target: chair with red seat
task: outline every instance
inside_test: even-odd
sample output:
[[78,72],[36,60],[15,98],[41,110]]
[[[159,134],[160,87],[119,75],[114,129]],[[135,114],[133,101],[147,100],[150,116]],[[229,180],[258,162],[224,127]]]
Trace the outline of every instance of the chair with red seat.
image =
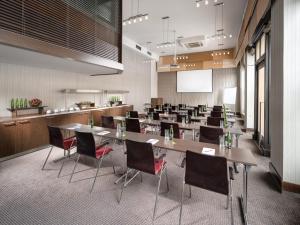
[[161,122],[161,131],[160,135],[163,136],[165,136],[165,130],[168,129],[170,130],[171,126],[173,126],[174,138],[178,138],[179,139],[181,135],[180,136],[179,125],[177,123]]
[[186,151],[186,159],[185,174],[183,180],[183,184],[181,196],[180,212],[179,219],[179,225],[181,224],[182,214],[182,210],[184,194],[185,184],[189,185],[189,196],[191,199],[191,186],[197,187],[214,192],[227,196],[227,201],[226,208],[227,210],[230,203],[231,213],[231,225],[235,224],[234,223],[233,215],[232,194],[232,181],[234,180],[233,171],[232,167],[227,168],[227,159],[223,157],[213,156],[196,153],[191,151]]
[[134,177],[138,174],[142,172],[154,175],[159,177],[157,188],[156,196],[153,214],[153,220],[155,219],[156,209],[162,174],[165,172],[166,180],[167,190],[169,190],[168,179],[167,172],[166,161],[162,158],[155,159],[153,151],[152,144],[143,142],[138,142],[130,140],[126,140],[127,156],[127,167],[128,167],[125,178],[125,182],[122,186],[120,197],[118,202],[121,202],[123,192],[127,182],[128,173],[132,170],[138,171]]
[[207,117],[207,125],[212,126],[216,126],[220,127],[221,121],[222,120],[224,119],[220,117]]
[[221,128],[214,127],[200,126],[200,131],[199,140],[200,142],[204,142],[214,144],[220,144],[220,137],[223,136],[223,129]]
[[[93,134],[88,132],[80,132],[76,131],[77,145],[77,158],[71,175],[69,181],[70,184],[74,175],[80,156],[83,156],[91,158],[97,160],[97,171],[90,191],[91,193],[93,189],[100,169],[104,158],[108,156],[110,156],[110,160],[112,161],[111,155],[109,153],[113,151],[113,149],[112,148],[107,146],[107,142],[103,143],[99,146],[96,146],[95,140]],[[113,171],[115,174],[115,169],[113,164]]]
[[132,118],[139,118],[138,113],[137,111],[129,111],[129,117]]
[[101,117],[102,123],[102,127],[107,128],[109,128],[114,129],[115,127],[114,120],[112,116],[103,116]]
[[213,106],[213,111],[217,111],[221,112],[223,110],[223,106],[220,106],[217,105]]
[[211,111],[211,117],[222,117],[222,112],[220,111]]
[[[56,127],[48,126],[49,137],[49,141],[51,146],[50,150],[42,167],[42,170],[44,170],[47,162],[50,156],[54,146],[68,152],[68,156],[70,156],[70,150],[76,147],[76,137],[74,136],[67,138],[64,139],[62,134],[60,128]],[[62,165],[58,175],[59,176],[63,166],[63,163]]]
[[125,119],[126,125],[126,131],[132,132],[141,133],[141,129],[139,119],[131,118],[127,118]]

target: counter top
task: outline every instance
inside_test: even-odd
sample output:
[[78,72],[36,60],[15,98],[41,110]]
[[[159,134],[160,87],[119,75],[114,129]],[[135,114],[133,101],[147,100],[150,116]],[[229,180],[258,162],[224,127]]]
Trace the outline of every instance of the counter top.
[[120,108],[126,106],[132,106],[126,104],[124,105],[109,107],[103,107],[88,109],[73,111],[60,112],[58,113],[44,114],[40,115],[40,114],[19,116],[20,117],[0,117],[0,123],[7,122],[13,122],[23,120],[33,119],[37,118],[50,117],[62,115],[69,114],[80,113],[94,111],[110,109],[115,108]]

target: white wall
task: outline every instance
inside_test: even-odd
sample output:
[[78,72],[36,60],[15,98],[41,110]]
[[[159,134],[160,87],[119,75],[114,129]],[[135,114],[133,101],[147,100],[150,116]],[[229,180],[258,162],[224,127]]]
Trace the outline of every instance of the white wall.
[[300,185],[300,153],[299,149],[300,131],[300,119],[299,115],[300,105],[300,70],[299,68],[300,30],[296,28],[300,28],[300,1],[296,0],[276,0],[272,7],[272,18],[271,49],[272,47],[271,76],[270,111],[271,149],[271,161],[282,178],[284,182],[286,182]]
[[[223,92],[224,88],[229,87],[239,87],[238,78],[238,72],[236,68],[232,68],[230,69],[213,69],[213,93],[177,93],[176,88],[176,83],[177,81],[176,76],[176,72],[158,73],[158,97],[163,97],[164,101],[169,103],[174,104],[184,103],[189,105],[208,104],[209,106],[223,104]],[[240,100],[239,99],[239,90],[237,96],[237,101],[236,110],[239,111]]]
[[246,91],[246,78],[245,69],[244,65],[241,65],[240,68],[240,80],[239,78],[240,84],[239,83],[240,89],[240,111],[241,115],[245,116],[246,111],[245,113]]
[[93,89],[106,89],[129,90],[131,93],[124,95],[126,103],[134,105],[135,109],[142,110],[144,102],[150,102],[151,92],[151,64],[147,58],[137,52],[132,50],[127,47],[123,47],[123,56],[124,70],[123,74],[93,77],[76,73],[39,68],[21,65],[15,65],[14,62],[8,63],[0,63],[0,116],[8,116],[10,115],[6,108],[9,107],[11,98],[23,97],[29,99],[35,97],[39,98],[44,102],[42,103],[50,108],[60,108],[71,105],[77,102],[86,100],[91,101],[95,101],[97,105],[103,104],[102,99],[100,95],[86,94],[76,94],[66,96],[59,91],[66,88]]
[[284,71],[283,94],[284,98],[283,101],[284,105],[283,110],[283,141],[284,147],[283,168],[284,166],[283,175],[284,181],[300,185],[300,153],[299,149],[300,131],[300,119],[299,115],[300,109],[300,68],[299,66],[300,52],[300,0],[284,0],[284,47],[284,62],[283,67]]
[[245,127],[248,129],[254,129],[254,119],[255,113],[254,115],[255,89],[255,60],[254,55],[251,55],[248,51],[246,54],[246,106]]

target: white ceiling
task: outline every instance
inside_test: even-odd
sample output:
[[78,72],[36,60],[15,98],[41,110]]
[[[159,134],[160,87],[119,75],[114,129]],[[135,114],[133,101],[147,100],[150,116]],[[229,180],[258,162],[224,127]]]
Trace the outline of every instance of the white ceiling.
[[[150,50],[160,55],[174,54],[174,48],[161,48],[157,49],[155,46],[163,41],[162,31],[163,26],[161,17],[170,16],[170,30],[176,30],[176,36],[182,36],[185,38],[201,35],[208,36],[215,34],[215,11],[214,0],[209,0],[209,5],[205,5],[203,0],[199,8],[196,7],[196,0],[140,0],[140,8],[139,12],[143,14],[148,13],[150,18],[146,21],[140,22],[134,24],[123,26],[123,34],[143,46],[147,46],[147,42],[153,42],[149,45]],[[233,38],[227,38],[223,40],[224,45],[222,47],[218,46],[218,40],[212,41],[205,41],[203,47],[195,48],[192,50],[187,50],[181,47],[177,47],[177,52],[181,53],[198,52],[229,48],[235,47],[242,21],[243,15],[247,0],[222,0],[224,3],[224,31],[227,35],[232,34]],[[137,0],[123,0],[123,19],[127,18],[131,16],[132,7],[131,3],[134,2],[134,15],[137,14]],[[169,34],[169,41],[173,42],[173,34]],[[165,50],[165,54],[161,52]]]

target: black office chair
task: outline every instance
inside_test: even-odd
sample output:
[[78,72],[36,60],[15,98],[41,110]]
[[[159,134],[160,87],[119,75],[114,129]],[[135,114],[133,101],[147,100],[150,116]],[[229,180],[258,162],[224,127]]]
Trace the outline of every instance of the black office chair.
[[220,144],[220,136],[223,136],[223,129],[221,128],[210,127],[204,126],[200,126],[199,142],[203,142],[215,144]]
[[126,125],[126,131],[132,132],[141,133],[141,131],[139,119],[131,118],[127,118],[125,119]]
[[170,130],[172,124],[173,127],[174,137],[174,138],[178,138],[179,140],[180,136],[179,127],[177,123],[161,122],[161,131],[160,135],[163,136],[165,136],[165,131],[166,129]]
[[101,117],[102,123],[102,127],[107,128],[109,128],[114,129],[115,127],[114,120],[112,116],[103,116]]
[[222,117],[222,112],[220,111],[211,111],[211,117]]
[[178,104],[179,109],[186,108],[186,104]]
[[[92,158],[96,160],[98,165],[97,170],[90,192],[92,192],[100,169],[102,164],[103,160],[106,156],[110,156],[111,163],[112,161],[111,155],[109,155],[109,153],[114,150],[106,145],[109,143],[105,142],[98,146],[96,146],[93,134],[88,132],[77,132],[76,130],[77,146],[77,153],[78,155],[69,181],[70,184],[71,182],[74,174],[79,160],[82,155],[86,157]],[[113,171],[115,174],[115,170],[114,165],[113,165]]]
[[154,112],[154,108],[148,108],[148,113],[153,113]]
[[206,105],[198,105],[199,112],[204,112],[206,107]]
[[[185,174],[183,180],[183,184],[181,196],[181,200],[179,220],[179,225],[181,225],[182,215],[182,211],[184,194],[185,184],[189,185],[189,196],[191,199],[191,186],[199,187],[200,188],[222,194],[227,196],[227,201],[226,208],[227,210],[230,202],[231,214],[231,225],[235,224],[234,223],[233,215],[232,194],[232,180],[234,180],[232,167],[227,168],[227,162],[226,158],[201,154],[196,153],[191,151],[186,151],[186,159]],[[229,171],[229,177],[228,174],[228,169]]]
[[186,116],[181,114],[177,114],[176,117],[176,121],[181,123],[184,119],[185,122]]
[[157,112],[155,112],[151,115],[153,115],[153,120],[160,120],[159,113]]
[[129,111],[129,117],[132,118],[139,118],[138,113],[137,111]]
[[223,108],[223,106],[214,106],[213,109],[213,111],[217,111],[222,112]]
[[136,175],[139,174],[141,175],[141,183],[142,181],[142,177],[141,172],[143,172],[154,175],[159,177],[154,208],[152,220],[156,219],[155,218],[157,205],[158,195],[159,193],[162,174],[165,172],[167,189],[169,192],[169,186],[168,182],[166,162],[165,162],[164,158],[160,159],[155,159],[153,151],[152,144],[148,143],[132,141],[130,140],[126,140],[127,158],[127,167],[128,167],[125,178],[125,181],[122,187],[120,197],[118,202],[121,203],[122,196],[124,189],[127,184],[127,180],[128,174],[131,170],[137,171]]
[[[74,148],[75,148],[77,143],[76,138],[77,137],[73,136],[68,138],[63,138],[60,128],[56,127],[48,126],[49,137],[49,141],[51,146],[50,150],[42,167],[42,170],[44,170],[48,160],[54,147],[56,147],[64,150],[65,153],[67,151],[69,157],[70,155],[70,151]],[[63,162],[59,171],[58,176],[59,177],[63,167],[64,162]]]
[[171,109],[175,111],[177,108],[176,106],[172,106]]
[[207,117],[207,125],[210,126],[216,126],[220,127],[221,122],[220,121],[224,119],[220,117]]

